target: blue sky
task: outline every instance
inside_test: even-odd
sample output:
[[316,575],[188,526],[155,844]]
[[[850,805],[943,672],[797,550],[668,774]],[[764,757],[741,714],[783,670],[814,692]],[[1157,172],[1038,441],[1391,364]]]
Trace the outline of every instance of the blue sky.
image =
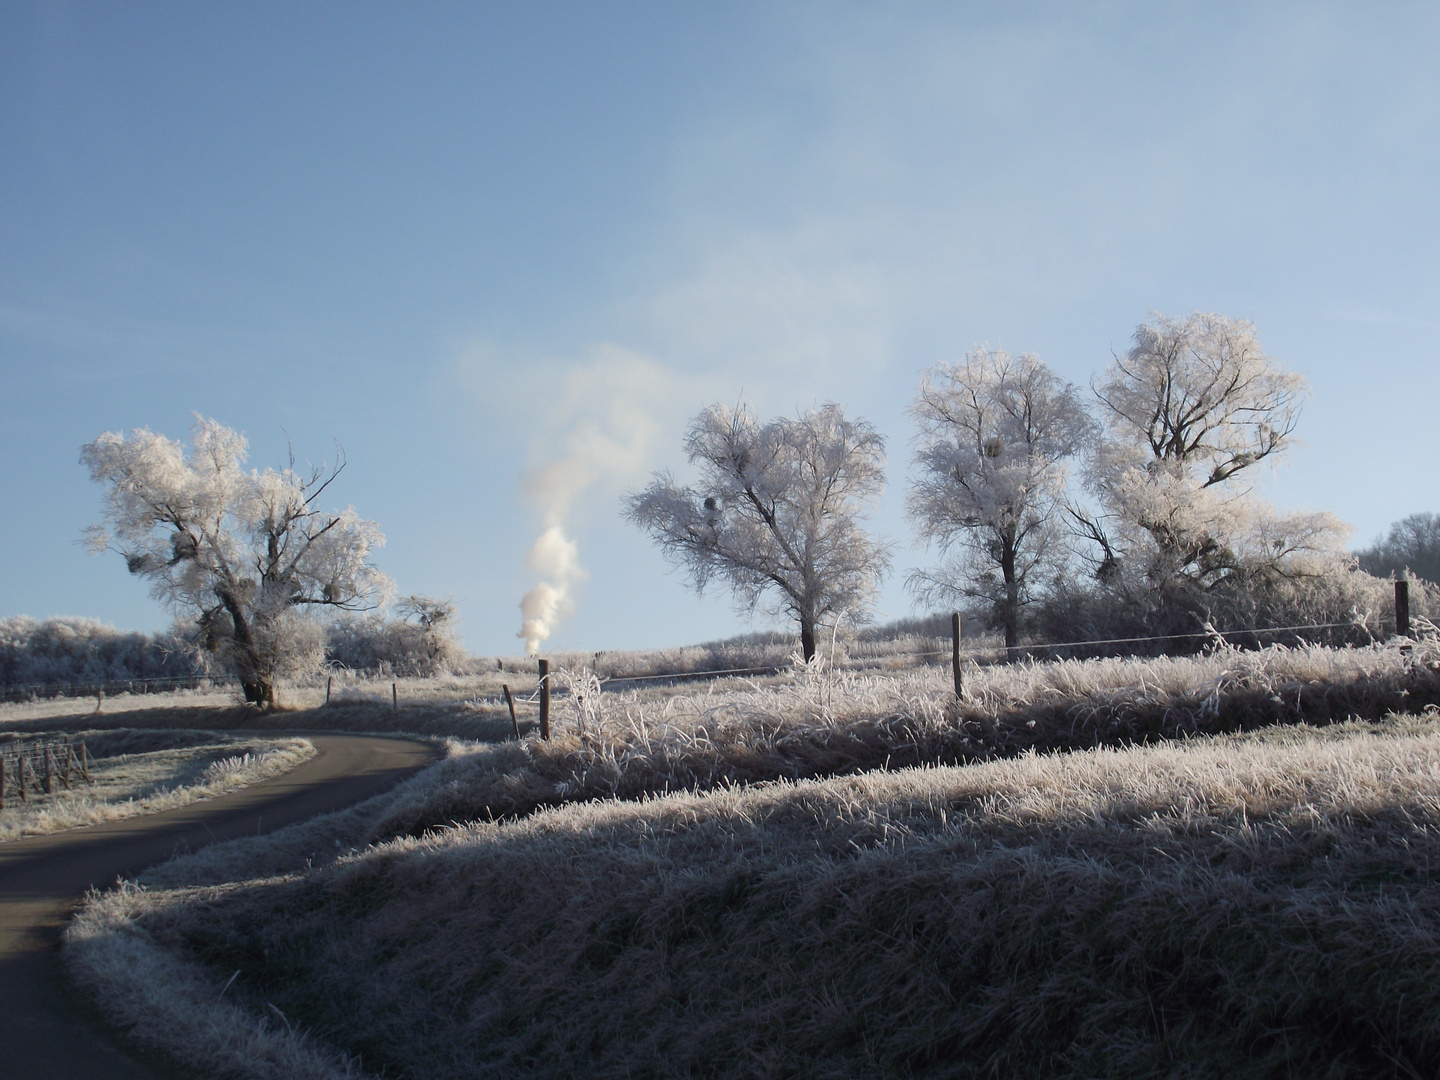
[[680,467],[684,423],[707,403],[748,397],[765,416],[836,400],[889,437],[891,488],[873,524],[898,542],[897,572],[880,599],[883,617],[909,614],[902,570],[925,560],[901,515],[911,429],[903,413],[921,370],[981,342],[1032,352],[1083,385],[1151,312],[1217,311],[1254,320],[1269,352],[1311,381],[1298,447],[1265,486],[1279,504],[1336,511],[1365,543],[1406,513],[1438,510],[1440,351],[1440,10],[1431,5],[1337,4],[80,4],[11,2],[0,8],[0,551],[0,615],[82,614],[145,630],[170,621],[116,557],[92,558],[77,541],[101,506],[77,450],[102,431],[144,427],[182,438],[197,410],[247,433],[255,466],[281,464],[288,437],[302,460],[329,458],[338,440],[350,464],[332,492],[387,532],[379,562],[404,591],[455,596],[472,650],[513,654],[538,516],[524,479],[560,461],[583,482],[566,519],[590,578],[554,647],[604,649],[701,642],[748,626],[719,591],[698,601],[618,513],[618,495],[660,467]]

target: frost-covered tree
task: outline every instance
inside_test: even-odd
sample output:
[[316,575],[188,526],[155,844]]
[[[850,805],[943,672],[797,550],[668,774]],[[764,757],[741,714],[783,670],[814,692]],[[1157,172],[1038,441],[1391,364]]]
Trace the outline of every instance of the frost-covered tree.
[[150,580],[152,596],[197,622],[202,646],[238,677],[248,702],[273,708],[276,677],[320,660],[324,634],[308,613],[320,608],[359,609],[379,604],[389,595],[391,581],[370,563],[370,551],[384,542],[379,528],[353,511],[321,512],[313,504],[343,469],[343,462],[302,475],[293,468],[244,471],[248,443],[242,435],[212,420],[197,417],[190,452],[180,443],[145,430],[104,434],[82,448],[81,460],[105,492],[104,523],[87,530],[92,551],[116,550],[124,556],[130,572]]
[[765,599],[798,622],[805,660],[815,657],[816,627],[829,616],[865,617],[878,584],[889,567],[889,548],[869,535],[860,522],[883,488],[884,441],[865,420],[848,420],[834,403],[793,419],[781,417],[760,425],[749,407],[710,406],[692,421],[685,442],[686,455],[700,475],[695,485],[681,487],[669,473],[657,473],[649,487],[626,498],[625,517],[649,533],[673,563],[689,573],[698,592],[717,577],[729,583],[743,609],[753,610]]
[[1018,644],[1019,616],[1034,573],[1056,559],[1065,533],[1061,521],[1069,459],[1083,447],[1095,427],[1078,392],[1030,353],[1014,357],[1003,351],[981,348],[971,351],[961,363],[942,363],[925,374],[910,412],[919,426],[915,478],[907,499],[908,513],[920,536],[947,557],[939,568],[913,571],[906,582],[920,601],[931,605],[965,598],[982,600],[995,611],[1011,650]]
[[1341,521],[1327,513],[1280,513],[1254,496],[1247,481],[1256,465],[1288,449],[1307,387],[1300,376],[1281,367],[1263,351],[1251,322],[1198,312],[1183,320],[1157,316],[1136,329],[1131,350],[1113,362],[1095,388],[1106,428],[1086,471],[1103,509],[1103,516],[1077,515],[1083,530],[1101,546],[1101,575],[1122,578],[1161,595],[1196,594],[1267,577],[1313,573],[1332,566],[1347,530]]

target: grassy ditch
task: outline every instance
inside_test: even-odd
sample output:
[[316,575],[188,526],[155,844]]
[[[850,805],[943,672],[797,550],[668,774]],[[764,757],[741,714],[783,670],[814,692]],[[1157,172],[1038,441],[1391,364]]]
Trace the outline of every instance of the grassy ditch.
[[91,759],[89,784],[84,783],[75,770],[69,791],[57,786],[52,795],[30,790],[22,803],[11,789],[0,817],[0,841],[158,812],[230,792],[290,770],[316,754],[312,743],[302,738],[264,738],[248,736],[220,736],[211,731],[109,729],[66,732],[77,747],[82,740]]
[[[233,1010],[234,1047],[267,1032],[310,1055],[302,1075],[372,1074],[410,1077],[1423,1076],[1440,1070],[1440,720],[1411,714],[1374,723],[1298,726],[1155,745],[1003,759],[563,806],[509,821],[479,823],[321,858],[323,828],[362,834],[386,813],[381,802],[331,823],[171,864],[148,885],[92,898],[70,932],[70,965],[95,987],[126,950],[158,947],[192,979],[188,1006]],[[230,1060],[238,1075],[285,1075],[272,1046],[252,1072]],[[294,861],[308,844],[316,853],[282,873],[272,854],[278,843]],[[410,784],[410,800],[443,781],[444,768]]]

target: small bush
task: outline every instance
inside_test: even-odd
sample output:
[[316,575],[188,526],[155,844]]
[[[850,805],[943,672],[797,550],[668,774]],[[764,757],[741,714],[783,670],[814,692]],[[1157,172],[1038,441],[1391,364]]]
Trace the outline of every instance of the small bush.
[[387,618],[381,615],[351,616],[336,620],[327,628],[325,645],[326,661],[354,670],[423,677],[446,674],[466,667],[467,657],[459,641],[455,606],[451,601],[411,595],[397,605],[400,618]]

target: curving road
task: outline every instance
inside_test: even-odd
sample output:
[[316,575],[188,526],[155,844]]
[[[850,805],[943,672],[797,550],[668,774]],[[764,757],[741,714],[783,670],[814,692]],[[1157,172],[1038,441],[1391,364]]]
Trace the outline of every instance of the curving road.
[[94,1008],[64,985],[59,962],[59,935],[78,899],[91,885],[104,886],[182,851],[197,849],[217,840],[269,831],[348,805],[380,792],[438,757],[434,747],[400,738],[306,734],[319,753],[284,775],[225,796],[162,813],[0,844],[0,1075],[15,1080],[82,1078],[89,1080],[152,1080],[184,1076],[154,1057],[122,1044],[104,1025]]

